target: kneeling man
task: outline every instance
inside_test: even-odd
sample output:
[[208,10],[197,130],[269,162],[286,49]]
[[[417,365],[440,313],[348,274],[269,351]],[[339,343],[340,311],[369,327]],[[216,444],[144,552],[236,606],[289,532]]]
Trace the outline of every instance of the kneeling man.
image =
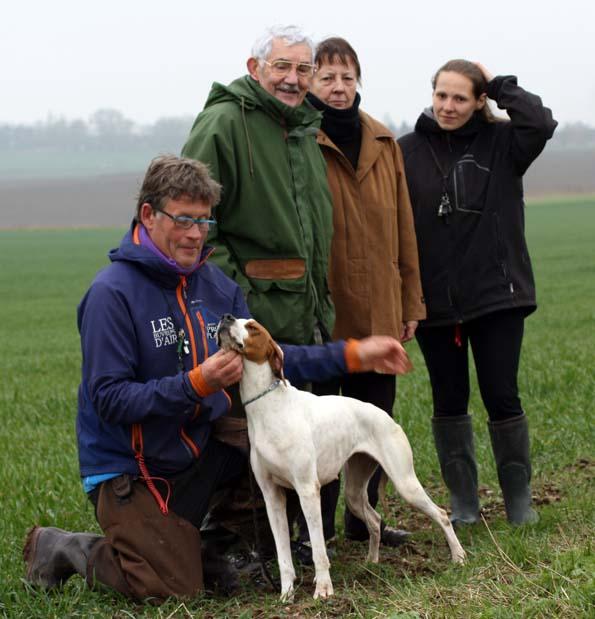
[[[84,489],[95,507],[96,517],[104,535],[68,532],[52,527],[34,527],[28,534],[24,552],[28,581],[47,588],[55,587],[77,572],[92,586],[96,581],[139,601],[149,597],[158,602],[170,596],[190,597],[203,588],[200,529],[214,491],[235,484],[246,470],[248,457],[242,451],[212,436],[213,422],[229,413],[231,399],[225,389],[240,381],[243,361],[235,351],[218,351],[215,334],[219,318],[227,313],[246,318],[250,317],[241,289],[216,266],[206,261],[212,250],[204,245],[210,227],[215,225],[211,210],[219,200],[220,188],[201,162],[172,155],[152,160],[140,190],[134,221],[118,248],[110,251],[111,264],[99,273],[77,308],[82,350],[82,378],[79,390],[77,429],[80,469]],[[286,375],[292,382],[323,381],[350,371],[378,370],[395,373],[406,369],[406,353],[397,341],[389,337],[371,337],[359,341],[335,342],[320,346],[284,346]]]

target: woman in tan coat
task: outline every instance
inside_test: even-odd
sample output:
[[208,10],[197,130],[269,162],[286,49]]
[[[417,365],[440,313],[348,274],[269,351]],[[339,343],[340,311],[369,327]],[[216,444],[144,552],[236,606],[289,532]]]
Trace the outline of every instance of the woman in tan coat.
[[[356,53],[348,42],[340,38],[329,38],[318,44],[316,56],[317,70],[308,96],[309,102],[324,113],[318,142],[328,165],[327,175],[333,199],[334,225],[329,277],[329,284],[336,311],[336,322],[333,338],[365,337],[373,334],[393,336],[404,342],[413,338],[418,321],[425,317],[413,220],[400,149],[390,131],[380,123],[359,109],[360,96],[356,89],[361,77],[360,64]],[[370,402],[392,415],[396,392],[395,376],[370,373],[347,376],[335,388],[347,396]],[[334,535],[334,516],[339,487],[338,480],[323,488],[322,507],[326,540]],[[345,536],[350,539],[363,540],[369,537],[364,523],[347,511],[345,517]],[[382,543],[395,546],[402,541],[404,533],[383,526]],[[378,499],[379,469],[370,482],[368,490],[371,504],[375,506]]]

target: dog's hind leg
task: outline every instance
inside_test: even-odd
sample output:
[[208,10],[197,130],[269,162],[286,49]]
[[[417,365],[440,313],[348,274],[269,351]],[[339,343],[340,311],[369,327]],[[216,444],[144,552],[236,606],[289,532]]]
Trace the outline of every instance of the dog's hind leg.
[[459,563],[463,563],[466,555],[455,533],[446,511],[438,507],[428,496],[416,476],[413,466],[413,459],[411,449],[407,439],[398,425],[395,429],[398,434],[398,441],[387,440],[383,441],[383,448],[379,450],[379,461],[393,483],[394,487],[404,500],[416,507],[435,521],[443,530],[448,543],[453,561]]
[[379,559],[379,548],[381,533],[381,517],[369,503],[368,494],[368,482],[376,470],[377,462],[367,454],[357,453],[350,457],[344,465],[344,472],[345,486],[344,491],[345,503],[351,512],[366,524],[369,534],[369,547],[367,561],[377,563]]
[[297,485],[295,489],[298,494],[302,511],[308,527],[312,549],[312,553],[315,570],[315,586],[314,598],[324,598],[334,595],[333,587],[329,572],[330,564],[327,554],[323,531],[320,498],[320,486],[316,478],[316,482]]
[[261,489],[265,503],[268,517],[275,543],[280,574],[281,584],[281,601],[293,601],[295,573],[291,554],[289,529],[286,508],[286,494],[285,489],[275,484],[269,476],[261,471],[257,462],[252,462],[255,477]]

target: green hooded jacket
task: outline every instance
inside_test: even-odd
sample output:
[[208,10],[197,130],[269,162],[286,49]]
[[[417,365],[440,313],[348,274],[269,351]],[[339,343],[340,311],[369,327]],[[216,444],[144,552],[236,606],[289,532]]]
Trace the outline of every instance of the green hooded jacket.
[[217,248],[210,259],[242,287],[252,315],[268,329],[274,338],[286,343],[309,344],[317,341],[317,327],[325,338],[333,332],[334,311],[327,284],[328,265],[332,233],[332,202],[326,178],[326,165],[316,141],[321,114],[306,102],[294,108],[286,105],[271,95],[249,76],[245,76],[226,86],[214,82],[204,109],[197,118],[181,154],[208,164],[212,175],[223,186],[222,199],[215,211],[217,225],[208,242]]

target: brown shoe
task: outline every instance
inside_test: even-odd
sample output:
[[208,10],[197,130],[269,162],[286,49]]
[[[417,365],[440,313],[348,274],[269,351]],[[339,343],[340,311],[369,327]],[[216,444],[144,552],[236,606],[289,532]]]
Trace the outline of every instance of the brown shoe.
[[83,533],[70,533],[54,527],[44,527],[34,526],[27,534],[23,552],[23,556],[26,566],[26,578],[31,584],[48,589],[61,585],[76,572],[85,577],[86,571],[87,559],[91,549],[103,536]]

